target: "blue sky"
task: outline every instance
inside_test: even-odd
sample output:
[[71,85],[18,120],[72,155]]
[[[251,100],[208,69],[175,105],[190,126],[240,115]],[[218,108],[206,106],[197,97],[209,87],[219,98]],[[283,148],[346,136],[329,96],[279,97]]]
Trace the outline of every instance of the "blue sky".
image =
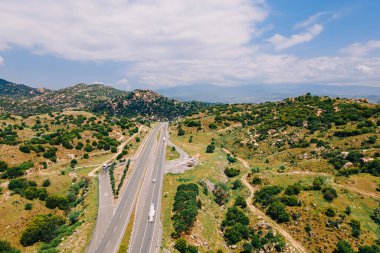
[[380,2],[372,0],[294,0],[290,1],[276,0],[205,0],[197,2],[192,0],[139,0],[135,1],[117,0],[79,1],[74,0],[41,2],[36,0],[4,0],[0,6],[0,77],[14,82],[55,89],[81,82],[90,83],[99,82],[123,89],[146,88],[156,89],[166,87],[206,83],[227,86],[254,84],[294,84],[299,85],[318,84],[380,86]]

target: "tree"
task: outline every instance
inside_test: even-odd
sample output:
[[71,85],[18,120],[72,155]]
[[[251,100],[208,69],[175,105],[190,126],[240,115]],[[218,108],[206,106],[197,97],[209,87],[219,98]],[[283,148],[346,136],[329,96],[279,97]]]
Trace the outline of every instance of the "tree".
[[174,248],[178,250],[181,253],[186,253],[187,249],[187,241],[185,239],[182,238],[178,239],[175,243],[175,244]]
[[355,252],[352,248],[352,247],[349,242],[348,242],[344,240],[340,240],[337,244],[336,249],[332,252],[335,253],[355,253]]
[[253,235],[251,241],[251,245],[256,249],[261,249],[262,245],[261,241],[259,236],[255,235]]
[[38,241],[47,242],[51,241],[56,235],[59,227],[65,223],[65,219],[63,217],[52,214],[46,215],[38,215],[34,216],[21,235],[20,242],[24,247],[32,245]]
[[46,198],[46,207],[52,209],[56,208],[57,207],[61,210],[67,210],[69,207],[69,200],[65,197],[55,195],[51,195]]
[[226,168],[224,171],[225,175],[228,177],[234,177],[240,174],[240,170],[238,169],[230,168]]
[[359,247],[359,249],[358,253],[376,253],[380,252],[380,248],[379,247],[375,245],[371,246],[365,245],[367,246],[363,246]]
[[73,168],[77,165],[78,161],[76,159],[72,159],[70,163],[70,167]]
[[246,253],[251,253],[253,249],[253,246],[249,243],[244,243],[243,246],[243,251],[241,252]]
[[351,206],[347,206],[345,210],[345,212],[348,216],[349,215],[352,213],[352,209]]
[[237,180],[233,181],[232,185],[232,189],[235,190],[239,189],[243,187],[243,185],[241,181],[242,180],[236,179]]
[[33,204],[31,203],[27,203],[24,205],[24,209],[27,210],[32,210]]
[[377,207],[374,211],[372,216],[371,214],[371,218],[376,222],[374,223],[380,224],[380,207]]
[[323,177],[319,176],[315,178],[313,182],[313,189],[316,190],[321,190],[325,182],[325,179]]
[[0,172],[6,171],[8,168],[8,164],[4,161],[0,160]]
[[236,206],[240,206],[242,208],[246,208],[247,206],[246,200],[241,196],[237,196],[239,197],[236,197],[234,206],[235,205]]
[[179,128],[178,131],[178,136],[184,136],[185,135],[185,131],[181,128]]
[[218,183],[215,187],[213,191],[213,195],[215,196],[215,202],[220,205],[223,205],[228,202],[228,188],[225,184],[221,183]]
[[359,238],[361,233],[361,225],[360,221],[353,219],[350,221],[350,225],[352,229],[352,235],[357,238]]
[[266,213],[270,216],[275,220],[280,223],[284,222],[288,222],[290,219],[290,215],[286,210],[286,208],[284,204],[280,202],[276,201],[269,205],[268,209]]
[[330,217],[334,217],[336,214],[335,210],[333,209],[335,208],[330,207],[329,206],[325,212],[326,216]]
[[0,240],[0,252],[5,253],[19,253],[20,251],[11,246],[11,245],[8,241],[2,240]]
[[328,201],[331,202],[336,198],[338,197],[337,191],[334,188],[330,187],[326,187],[322,190],[324,198]]
[[291,196],[292,195],[297,195],[301,192],[302,188],[302,186],[298,183],[296,183],[292,185],[288,185],[286,188],[284,193],[287,195]]
[[215,149],[215,145],[213,144],[209,144],[206,149],[206,153],[213,153]]
[[49,179],[45,179],[42,184],[43,187],[46,187],[50,186],[51,183]]

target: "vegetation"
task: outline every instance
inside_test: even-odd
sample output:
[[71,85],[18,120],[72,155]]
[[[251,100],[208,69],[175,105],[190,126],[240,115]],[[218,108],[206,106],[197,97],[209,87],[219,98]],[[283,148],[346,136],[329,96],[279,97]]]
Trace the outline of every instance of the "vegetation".
[[174,214],[172,218],[173,220],[173,224],[175,232],[174,237],[180,237],[184,233],[189,233],[196,219],[198,212],[197,197],[199,193],[198,186],[195,184],[182,184],[177,187],[177,191],[175,197],[173,207],[173,212]]

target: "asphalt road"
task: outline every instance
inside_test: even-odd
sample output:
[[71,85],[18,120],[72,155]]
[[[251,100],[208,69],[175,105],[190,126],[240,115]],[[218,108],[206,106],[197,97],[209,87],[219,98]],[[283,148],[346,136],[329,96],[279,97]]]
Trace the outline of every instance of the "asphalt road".
[[[150,253],[157,252],[160,246],[161,234],[161,205],[163,181],[166,146],[164,139],[168,140],[167,131],[168,124],[167,126],[166,122],[162,128],[156,151],[155,152],[155,156],[153,168],[149,168],[145,177],[137,204],[137,210],[139,210],[136,214],[132,235],[128,250],[129,253]],[[154,204],[156,211],[155,216],[155,220],[152,224],[148,222],[149,211],[152,203]],[[153,179],[155,179],[155,183],[153,183]]]
[[[146,168],[153,167],[153,162],[155,158],[155,154],[157,141],[157,135],[160,129],[166,124],[160,123],[153,129],[147,138],[137,159],[136,160],[135,166],[131,174],[126,183],[124,190],[121,195],[119,203],[113,214],[112,218],[107,225],[104,223],[102,227],[98,227],[99,235],[100,233],[99,242],[94,242],[95,246],[95,250],[91,249],[91,244],[87,252],[108,253],[113,253],[117,252],[134,208],[135,202],[139,194],[140,187],[146,172],[152,171]],[[102,212],[101,207],[101,203],[99,203],[99,215]],[[99,187],[101,197],[103,187]],[[100,215],[97,219],[102,219]],[[98,221],[97,223],[102,223],[102,221]]]

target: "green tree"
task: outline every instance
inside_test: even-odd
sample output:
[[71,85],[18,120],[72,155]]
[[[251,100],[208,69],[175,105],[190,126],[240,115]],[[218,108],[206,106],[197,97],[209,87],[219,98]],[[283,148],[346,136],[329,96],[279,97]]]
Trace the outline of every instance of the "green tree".
[[337,191],[334,188],[330,187],[326,187],[322,190],[324,198],[328,201],[331,202],[336,198],[338,197]]
[[340,240],[337,244],[336,249],[332,252],[335,253],[355,253],[355,252],[352,248],[352,247],[349,242],[348,242],[344,240]]
[[266,213],[275,220],[280,223],[284,222],[288,222],[290,219],[290,215],[286,210],[286,208],[284,204],[276,201],[269,205],[269,206]]
[[175,243],[175,244],[174,248],[180,252],[181,253],[186,253],[187,251],[187,241],[185,239],[182,238],[178,239]]

